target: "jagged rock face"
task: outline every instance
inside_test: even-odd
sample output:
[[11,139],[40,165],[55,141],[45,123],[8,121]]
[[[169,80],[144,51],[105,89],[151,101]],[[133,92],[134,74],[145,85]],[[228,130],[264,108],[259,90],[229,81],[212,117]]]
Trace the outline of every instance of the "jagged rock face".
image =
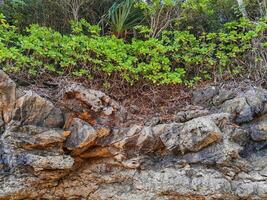
[[71,115],[68,117],[78,117],[92,125],[107,126],[113,126],[125,120],[126,114],[126,110],[122,107],[116,102],[102,92],[94,90],[88,89],[80,85],[73,84],[65,88],[63,102],[65,110],[69,113],[71,110]]
[[72,85],[66,89],[60,103],[61,107],[57,107],[50,102],[31,91],[18,92],[15,84],[6,74],[0,71],[0,108],[1,112],[0,157],[0,199],[77,199],[100,200],[112,199],[125,200],[131,199],[136,200],[167,200],[171,199],[184,200],[200,200],[223,199],[231,200],[256,199],[267,199],[267,118],[266,111],[267,91],[259,88],[248,88],[244,90],[229,90],[215,86],[194,92],[193,103],[204,106],[189,106],[178,112],[174,121],[167,123],[145,123],[147,125],[124,123],[127,119],[127,113],[123,107],[103,93],[77,85]]
[[0,71],[0,106],[1,118],[0,125],[4,125],[2,124],[7,123],[11,120],[11,114],[13,110],[16,97],[16,86],[14,82],[2,71]]

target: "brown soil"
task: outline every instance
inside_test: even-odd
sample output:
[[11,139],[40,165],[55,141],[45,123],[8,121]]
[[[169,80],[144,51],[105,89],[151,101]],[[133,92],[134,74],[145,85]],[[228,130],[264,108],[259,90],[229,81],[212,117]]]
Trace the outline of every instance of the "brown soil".
[[[88,88],[102,91],[117,101],[127,109],[127,111],[131,113],[135,121],[143,122],[152,118],[153,117],[159,117],[165,121],[172,118],[174,113],[191,104],[192,93],[195,88],[201,88],[214,83],[210,81],[202,82],[191,88],[181,85],[154,85],[140,82],[132,86],[121,81],[116,81],[108,80],[110,84],[107,84],[107,80],[100,79],[88,81],[88,80],[81,78],[74,78],[65,76],[63,77],[54,77],[48,74],[47,75],[33,79],[25,78],[25,76],[17,76],[11,75],[11,78],[16,81],[20,88],[33,90],[41,96],[50,100],[57,105],[62,97],[65,86],[74,83],[82,84]],[[238,80],[232,81],[227,81],[227,87],[233,87],[233,85],[240,85],[243,80]]]

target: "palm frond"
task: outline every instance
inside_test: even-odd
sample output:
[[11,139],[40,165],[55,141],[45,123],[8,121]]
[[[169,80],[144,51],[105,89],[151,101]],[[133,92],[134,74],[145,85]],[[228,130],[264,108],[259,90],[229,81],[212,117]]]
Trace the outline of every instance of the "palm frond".
[[112,6],[109,10],[108,12],[108,16],[110,20],[110,24],[112,29],[114,32],[119,34],[122,33],[127,30],[132,28],[136,25],[137,25],[140,20],[141,20],[143,16],[141,11],[133,7],[136,2],[136,0],[124,0],[114,3]]

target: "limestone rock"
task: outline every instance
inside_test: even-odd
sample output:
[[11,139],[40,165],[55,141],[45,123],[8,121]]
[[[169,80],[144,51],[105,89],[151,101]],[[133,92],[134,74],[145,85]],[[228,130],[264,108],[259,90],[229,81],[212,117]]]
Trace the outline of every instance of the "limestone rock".
[[225,138],[222,142],[214,144],[205,148],[200,151],[192,153],[189,153],[183,156],[183,160],[184,159],[189,163],[200,163],[208,165],[231,165],[231,161],[234,159],[238,159],[239,157],[239,153],[242,149],[242,147],[241,146],[226,139]]
[[255,116],[263,112],[264,110],[265,104],[267,100],[267,91],[262,90],[258,89],[251,89],[246,92],[246,93],[225,102],[222,106],[222,111],[224,112],[231,113],[233,117],[237,123],[242,123],[249,122],[253,120]]
[[202,105],[208,105],[212,103],[212,101],[213,97],[219,93],[219,90],[217,86],[209,86],[202,89],[198,90],[197,90],[193,92],[193,101],[195,104]]
[[[20,166],[27,165],[33,162],[28,160],[28,155],[36,155],[34,160],[36,163],[39,157],[43,162],[46,158],[48,164],[50,159],[44,155],[50,156],[54,156],[59,157],[57,156],[63,155],[63,149],[62,151],[63,143],[69,134],[69,133],[62,130],[56,129],[50,129],[42,127],[37,127],[29,125],[25,126],[21,126],[15,123],[10,124],[1,137],[2,149],[3,153],[2,154],[2,159],[4,160],[4,164],[10,168],[14,168]],[[34,156],[30,156],[31,159]],[[57,165],[52,163],[51,165]],[[43,156],[40,155],[43,154]]]
[[247,102],[245,97],[238,97],[231,100],[226,101],[222,106],[222,111],[224,112],[231,113],[237,123],[241,123],[251,121],[253,118],[253,113],[251,109],[251,108]]
[[219,140],[223,136],[220,130],[212,119],[213,118],[208,116],[206,117],[202,117],[196,118],[187,122],[183,124],[179,124],[175,125],[167,130],[165,132],[161,137],[162,140],[167,149],[177,151],[182,153],[198,151]]
[[60,109],[55,107],[52,103],[46,100],[35,93],[31,91],[27,91],[26,94],[16,100],[16,105],[14,111],[14,113],[12,119],[16,121],[20,121],[22,125],[32,125],[53,128],[62,128],[64,124],[63,114],[62,113]]
[[263,117],[259,120],[258,120],[254,126],[251,126],[250,130],[251,132],[251,136],[254,141],[266,141],[267,139],[267,117],[266,115]]
[[41,171],[45,169],[54,170],[58,169],[59,170],[70,169],[73,167],[74,161],[70,156],[61,155],[57,155],[49,156],[49,152],[48,155],[40,156],[41,155],[27,154],[23,157],[24,161],[24,165],[28,165],[34,168],[35,171]]
[[11,115],[15,105],[16,95],[16,85],[1,69],[0,71],[0,113],[2,113],[1,120],[2,121],[0,124],[0,125],[4,123],[2,122],[8,123],[11,119]]
[[227,100],[233,99],[236,95],[236,94],[234,90],[230,90],[222,89],[218,92],[220,93],[214,97],[213,100],[213,104],[216,106],[218,106],[225,102]]
[[65,93],[63,102],[67,108],[77,115],[77,117],[82,119],[86,121],[90,124],[96,124],[109,125],[118,123],[124,121],[126,117],[126,110],[115,101],[108,96],[102,92],[88,89],[80,85],[71,85],[65,89]]
[[160,138],[166,149],[170,151],[179,151],[179,132],[181,125],[182,124],[176,123],[171,123],[169,124],[162,125],[159,127],[158,125],[157,128],[161,128],[160,129],[156,131],[160,131],[162,133],[160,136]]
[[92,111],[97,112],[103,111],[103,110],[105,107],[107,111],[107,109],[106,105],[112,100],[102,92],[101,91],[91,90],[79,85],[72,85],[66,89],[66,96],[69,96],[69,98],[75,98],[79,100],[85,104],[91,107]]
[[178,112],[177,114],[176,112],[176,116],[175,121],[180,122],[185,122],[198,117],[205,116],[211,113],[210,112],[210,111],[200,106],[188,106],[183,109],[183,110]]
[[92,146],[97,137],[97,131],[90,125],[86,122],[80,119],[76,118],[74,118],[73,121],[68,129],[71,133],[71,135],[67,138],[65,146],[70,150],[76,149],[77,148],[90,147],[91,144]]
[[211,86],[194,92],[194,103],[203,105],[188,106],[180,110],[172,120],[163,123],[161,119],[157,117],[145,120],[150,123],[135,124],[131,121],[123,123],[127,119],[125,110],[116,102],[102,92],[88,89],[79,85],[72,85],[66,89],[64,98],[57,107],[48,100],[31,91],[25,91],[20,88],[16,90],[15,84],[9,79],[7,75],[0,71],[0,110],[3,114],[0,119],[0,200],[29,199],[60,199],[104,200],[108,199],[127,200],[175,199],[180,200],[217,200],[221,199],[234,200],[262,200],[267,199],[267,166],[266,110],[267,92],[260,88],[232,88],[228,90],[219,86]]
[[[71,133],[69,137],[68,137],[66,141],[65,146],[67,149],[71,150],[73,155],[77,155],[82,153],[92,146],[97,144],[97,140],[109,135],[110,134],[110,130],[109,129],[104,127],[100,128],[94,127],[89,124],[86,122],[78,118],[74,118],[70,125],[67,128]],[[91,153],[85,153],[88,155]]]
[[222,138],[222,134],[220,130],[214,121],[212,121],[210,117],[199,117],[201,118],[196,118],[184,124],[181,129],[180,134],[180,139],[179,143],[180,145],[180,149],[182,152],[191,151],[198,151]]
[[140,135],[137,140],[137,147],[142,154],[147,154],[155,152],[160,148],[162,147],[162,144],[160,139],[159,136],[155,135],[151,127],[143,127],[143,128],[140,133]]
[[4,133],[5,138],[6,136],[12,137],[12,140],[15,141],[17,146],[25,149],[36,149],[34,148],[42,149],[46,149],[52,146],[58,145],[58,144],[62,145],[66,138],[70,133],[71,132],[60,130],[62,129],[51,129],[43,127],[38,127],[30,125],[27,125],[23,126],[11,126],[8,133]]
[[263,112],[265,103],[267,102],[267,91],[266,91],[262,89],[255,88],[255,89],[248,90],[245,94],[246,99],[248,104],[250,105],[252,112],[256,115],[262,112]]

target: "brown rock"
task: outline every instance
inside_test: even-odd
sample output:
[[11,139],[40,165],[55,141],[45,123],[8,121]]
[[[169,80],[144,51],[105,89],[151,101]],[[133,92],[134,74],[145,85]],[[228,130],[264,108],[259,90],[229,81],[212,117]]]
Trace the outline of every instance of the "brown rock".
[[31,91],[27,91],[26,94],[16,100],[16,105],[14,110],[13,117],[12,119],[16,121],[20,121],[22,125],[32,125],[53,128],[62,128],[64,124],[64,120],[63,115],[60,109],[55,107],[52,103],[46,100],[35,93]]
[[12,112],[14,108],[15,104],[16,96],[16,85],[1,69],[0,72],[0,106],[1,120],[6,123],[10,122],[10,121],[12,117]]
[[76,155],[80,154],[85,151],[92,146],[96,144],[97,140],[98,139],[103,137],[109,135],[109,129],[103,127],[97,128],[95,128],[86,122],[78,118],[74,118],[72,122],[69,125],[69,127],[64,127],[72,133],[69,136],[66,141],[65,147],[70,150],[72,151],[72,153]]

